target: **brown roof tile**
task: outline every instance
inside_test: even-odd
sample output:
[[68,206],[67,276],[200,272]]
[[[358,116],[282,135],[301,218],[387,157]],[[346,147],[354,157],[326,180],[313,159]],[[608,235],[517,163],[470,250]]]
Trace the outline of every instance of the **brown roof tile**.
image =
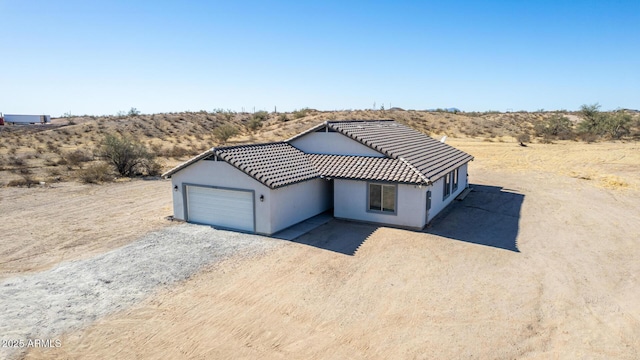
[[350,121],[328,122],[317,126],[289,140],[326,126],[387,155],[386,158],[355,156],[315,154],[306,154],[286,142],[213,148],[195,157],[165,173],[162,177],[169,177],[173,174],[198,161],[215,155],[269,187],[276,188],[322,176],[346,179],[384,181],[419,184],[433,182],[457,167],[473,159],[472,156],[410,128],[389,120],[380,121]]
[[414,167],[428,179],[433,182],[452,170],[472,160],[472,156],[451,146],[436,140],[409,127],[390,120],[382,120],[378,121],[343,121],[327,122],[327,126],[392,158],[402,158]]
[[319,177],[317,172],[303,152],[288,144],[280,142],[281,143],[273,143],[249,145],[244,145],[229,147],[213,148],[197,156],[165,173],[162,177],[168,177],[198,161],[213,156],[217,156],[270,188],[276,188]]
[[351,156],[339,155],[311,154],[307,154],[308,159],[322,176],[333,178],[360,180],[386,181],[393,182],[418,184],[427,183],[427,180],[417,171],[408,164],[400,159],[396,159],[380,157]]
[[276,188],[294,183],[304,181],[320,176],[308,160],[303,152],[286,143],[272,143],[267,144],[247,145],[214,149],[215,154],[220,158],[271,188]]

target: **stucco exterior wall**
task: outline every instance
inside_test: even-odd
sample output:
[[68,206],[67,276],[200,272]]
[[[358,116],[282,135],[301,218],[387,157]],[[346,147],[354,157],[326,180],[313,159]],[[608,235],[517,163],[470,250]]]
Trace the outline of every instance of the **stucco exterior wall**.
[[302,182],[271,190],[270,196],[271,214],[271,231],[274,233],[325,211],[331,208],[333,204],[333,200],[331,196],[331,182],[323,179],[314,179],[308,181]]
[[385,156],[379,152],[368,147],[340,133],[334,132],[312,132],[290,142],[291,145],[306,153],[321,154],[350,155],[372,156],[377,157]]
[[430,190],[432,191],[431,208],[428,213],[427,223],[431,221],[434,217],[448,205],[468,186],[467,171],[468,164],[464,164],[459,169],[459,174],[458,189],[450,194],[446,199],[443,199],[444,185],[444,177],[439,179],[433,183]]
[[425,226],[426,200],[426,195],[427,187],[423,186],[400,184],[397,185],[397,193],[396,214],[386,214],[368,211],[368,186],[366,181],[359,181],[334,179],[334,216],[338,218],[380,223],[416,229],[421,229]]
[[[224,161],[217,161],[201,160],[172,175],[172,188],[178,187],[178,191],[173,191],[173,201],[174,217],[185,221],[183,183],[240,189],[255,190],[255,197],[254,201],[255,205],[256,226],[255,230],[257,233],[270,234],[272,228],[270,220],[271,216],[271,202],[270,189]],[[259,201],[260,195],[264,195],[265,199],[263,203]]]

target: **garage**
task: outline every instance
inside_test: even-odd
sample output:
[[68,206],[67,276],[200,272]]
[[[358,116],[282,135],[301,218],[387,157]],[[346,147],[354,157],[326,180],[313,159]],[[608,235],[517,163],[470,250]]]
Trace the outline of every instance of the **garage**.
[[197,223],[210,225],[218,227],[251,232],[255,232],[254,219],[254,192],[251,190],[246,190],[222,188],[200,186],[194,185],[186,185],[186,207],[187,221]]

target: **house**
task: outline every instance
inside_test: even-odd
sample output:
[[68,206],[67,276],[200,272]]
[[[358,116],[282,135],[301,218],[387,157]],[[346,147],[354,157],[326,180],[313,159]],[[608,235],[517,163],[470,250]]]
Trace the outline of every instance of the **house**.
[[192,222],[260,234],[270,235],[332,208],[335,218],[376,223],[414,229],[422,229],[461,192],[468,186],[467,167],[473,156],[392,120],[373,121],[327,121],[283,142],[213,148],[168,171],[163,177],[172,179],[174,218]]

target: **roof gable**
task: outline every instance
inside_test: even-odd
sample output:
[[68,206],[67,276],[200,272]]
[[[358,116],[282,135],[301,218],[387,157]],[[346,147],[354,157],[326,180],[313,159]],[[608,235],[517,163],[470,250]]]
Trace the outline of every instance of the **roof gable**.
[[450,171],[472,160],[472,156],[449,145],[436,140],[420,132],[391,120],[382,120],[378,121],[345,121],[327,122],[327,126],[388,156],[395,159],[402,158],[419,171],[425,177],[432,182],[440,178]]
[[[392,120],[379,121],[343,121],[325,122],[284,142],[213,148],[193,158],[162,175],[168,177],[196,162],[213,156],[230,164],[270,188],[276,188],[323,176],[337,178],[360,180],[372,180],[419,184],[426,184],[434,182],[450,171],[472,160],[473,156]],[[329,130],[340,133],[384,155],[385,157],[354,155],[308,154],[288,143],[325,127]]]
[[273,143],[213,148],[179,165],[161,176],[168,177],[198,161],[215,156],[220,160],[228,163],[270,188],[276,188],[319,177],[318,172],[308,160],[303,152],[285,142]]

